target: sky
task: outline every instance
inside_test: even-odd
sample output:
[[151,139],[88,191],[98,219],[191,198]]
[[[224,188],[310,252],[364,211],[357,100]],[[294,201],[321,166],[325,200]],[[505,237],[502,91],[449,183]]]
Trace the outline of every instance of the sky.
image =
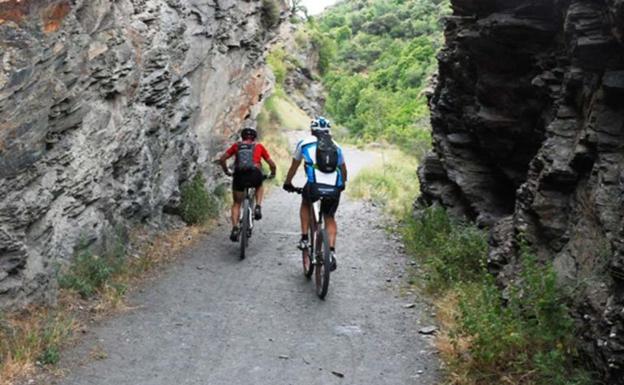
[[338,0],[303,0],[303,4],[307,7],[308,10],[310,15],[314,15],[318,14],[323,11],[324,8],[330,5],[332,5],[338,2]]

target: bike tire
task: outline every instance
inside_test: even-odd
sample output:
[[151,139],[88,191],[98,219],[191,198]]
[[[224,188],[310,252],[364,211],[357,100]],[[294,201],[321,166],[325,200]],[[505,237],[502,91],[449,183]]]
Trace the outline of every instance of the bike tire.
[[249,224],[249,200],[245,199],[243,203],[243,207],[242,208],[243,212],[240,229],[240,259],[243,260],[246,256],[246,247],[248,246]]
[[315,278],[317,296],[321,299],[324,300],[328,292],[330,277],[330,252],[329,241],[326,230],[322,229],[318,234],[318,239],[316,244],[321,248],[316,252],[317,258],[317,262],[315,268]]

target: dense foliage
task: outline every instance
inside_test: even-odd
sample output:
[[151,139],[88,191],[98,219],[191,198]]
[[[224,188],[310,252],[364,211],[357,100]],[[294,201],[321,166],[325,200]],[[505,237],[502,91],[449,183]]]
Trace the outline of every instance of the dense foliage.
[[314,29],[321,33],[315,37],[320,50],[321,69],[328,92],[326,107],[330,115],[339,123],[347,127],[354,136],[368,140],[381,138],[413,149],[414,141],[428,140],[428,111],[424,91],[436,65],[435,55],[442,43],[441,17],[447,10],[447,0],[347,0],[330,9],[317,21],[312,23]]

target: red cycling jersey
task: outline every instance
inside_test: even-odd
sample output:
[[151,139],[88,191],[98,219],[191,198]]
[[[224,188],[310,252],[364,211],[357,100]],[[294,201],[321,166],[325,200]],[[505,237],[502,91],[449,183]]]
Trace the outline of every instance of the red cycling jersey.
[[[255,146],[253,156],[253,161],[255,165],[259,168],[261,168],[261,160],[263,159],[266,161],[271,160],[270,155],[264,146],[260,143],[255,143]],[[238,142],[232,145],[226,152],[227,158],[229,158],[238,153]],[[253,143],[253,141],[243,141],[243,143]]]

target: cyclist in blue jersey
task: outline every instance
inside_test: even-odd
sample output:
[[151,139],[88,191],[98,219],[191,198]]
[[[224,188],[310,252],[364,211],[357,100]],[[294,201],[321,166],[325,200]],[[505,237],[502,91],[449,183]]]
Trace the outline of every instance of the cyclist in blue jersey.
[[342,150],[340,146],[334,142],[330,135],[330,122],[321,116],[311,122],[311,135],[299,141],[294,151],[292,162],[283,186],[284,190],[291,192],[295,191],[292,181],[299,167],[303,162],[307,180],[303,189],[302,202],[300,208],[301,232],[300,249],[308,248],[308,233],[310,214],[310,202],[314,202],[322,198],[321,207],[321,212],[324,217],[328,234],[332,260],[331,270],[336,270],[336,254],[335,250],[337,231],[337,224],[335,218],[335,214],[339,205],[341,192],[345,189],[347,178],[347,169]]

